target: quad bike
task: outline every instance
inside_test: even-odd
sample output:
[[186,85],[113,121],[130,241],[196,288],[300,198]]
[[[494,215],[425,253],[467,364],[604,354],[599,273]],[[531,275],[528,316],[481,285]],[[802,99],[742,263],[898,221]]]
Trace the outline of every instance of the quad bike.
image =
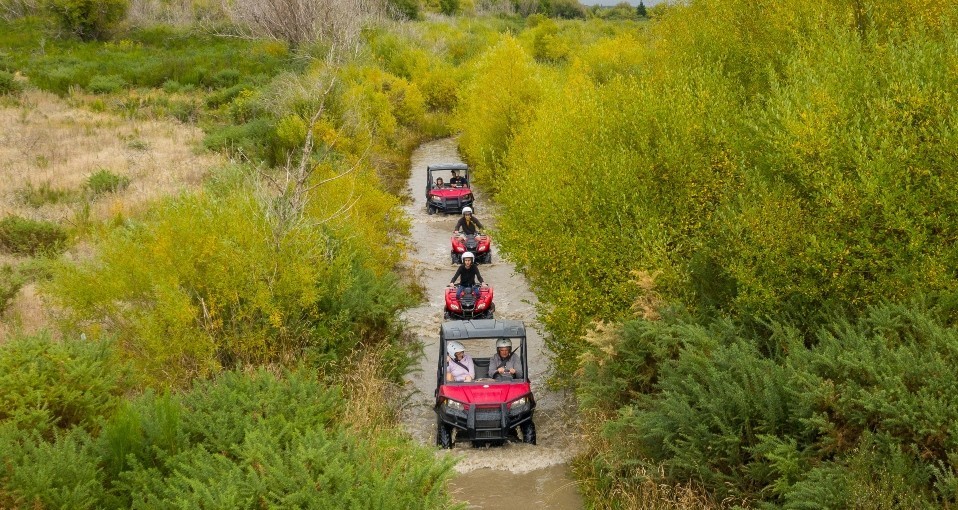
[[482,234],[461,234],[455,233],[451,238],[451,258],[453,264],[461,264],[462,260],[461,255],[466,252],[472,252],[475,256],[475,263],[492,263],[491,243],[491,239],[488,235]]
[[478,296],[475,296],[468,287],[463,291],[459,299],[456,299],[457,287],[448,287],[445,292],[445,299],[444,320],[453,320],[490,319],[494,317],[495,306],[493,302],[493,297],[494,293],[492,288],[487,286],[482,286]]
[[[524,324],[520,321],[476,320],[443,322],[440,334],[435,411],[437,416],[436,444],[442,448],[452,448],[455,442],[468,441],[474,446],[501,445],[508,441],[519,441],[533,445],[537,443],[536,428],[533,419],[536,403],[528,376],[527,343]],[[469,382],[447,382],[445,375],[448,346],[458,342],[469,352],[482,353],[492,340],[507,338],[519,345],[515,352],[522,360],[522,377],[497,380],[481,377]],[[492,358],[473,356],[477,376],[486,373]]]

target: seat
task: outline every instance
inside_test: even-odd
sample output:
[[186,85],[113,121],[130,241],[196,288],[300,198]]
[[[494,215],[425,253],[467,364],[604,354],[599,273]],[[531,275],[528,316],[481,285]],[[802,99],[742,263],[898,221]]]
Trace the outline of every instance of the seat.
[[473,361],[475,370],[476,378],[488,378],[488,370],[491,358],[487,357],[482,358],[473,358]]

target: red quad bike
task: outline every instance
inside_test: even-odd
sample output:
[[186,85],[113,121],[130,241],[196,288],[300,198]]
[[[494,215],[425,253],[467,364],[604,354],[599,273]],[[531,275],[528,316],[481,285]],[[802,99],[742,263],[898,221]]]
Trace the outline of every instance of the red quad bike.
[[460,298],[456,298],[457,287],[447,287],[445,291],[445,299],[444,320],[457,320],[490,319],[494,318],[495,305],[493,302],[494,293],[492,287],[486,286],[482,286],[478,297],[474,295],[469,287],[464,289]]
[[[444,322],[441,327],[435,410],[437,417],[437,446],[450,449],[458,441],[470,441],[474,447],[489,444],[501,445],[510,440],[519,440],[528,444],[536,444],[536,431],[533,416],[536,405],[528,375],[527,344],[524,324],[520,321],[475,320]],[[512,356],[520,356],[522,369],[520,378],[500,379],[487,378],[489,365],[496,351],[495,341],[504,338],[511,339],[513,346],[518,346]],[[462,344],[473,359],[476,377],[472,382],[452,382],[445,380],[447,343],[454,340]]]
[[475,263],[492,263],[491,240],[489,236],[484,234],[463,234],[464,240],[460,238],[460,234],[454,234],[451,238],[451,258],[453,264],[462,264],[461,255],[465,252],[472,252],[475,256]]
[[[428,215],[438,212],[449,214],[461,212],[463,208],[469,206],[475,210],[473,193],[470,188],[470,178],[468,166],[462,163],[446,163],[427,166],[426,195],[426,207]],[[453,169],[464,179],[465,184],[454,185],[450,184]],[[443,187],[437,187],[436,180],[440,176],[444,182]]]

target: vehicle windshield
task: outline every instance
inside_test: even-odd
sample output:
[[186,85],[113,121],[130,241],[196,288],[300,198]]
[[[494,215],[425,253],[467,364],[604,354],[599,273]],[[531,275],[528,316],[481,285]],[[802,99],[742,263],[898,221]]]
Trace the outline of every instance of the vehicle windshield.
[[434,188],[437,186],[437,179],[442,179],[442,188],[464,187],[468,187],[469,183],[469,176],[465,170],[457,170],[458,176],[457,183],[453,183],[453,170],[433,169],[431,172],[431,187]]
[[523,366],[524,354],[521,347],[522,343],[520,338],[510,338],[512,346],[509,352],[513,358],[512,366],[519,367],[519,376],[512,379],[495,379],[491,377],[489,368],[491,364],[493,373],[499,364],[498,354],[496,346],[498,338],[455,340],[465,348],[465,354],[472,359],[475,374],[472,381],[446,381],[446,375],[451,362],[448,356],[448,340],[446,350],[447,358],[442,365],[441,379],[447,384],[468,384],[477,382],[484,383],[495,380],[497,382],[522,382],[526,376],[520,372]]

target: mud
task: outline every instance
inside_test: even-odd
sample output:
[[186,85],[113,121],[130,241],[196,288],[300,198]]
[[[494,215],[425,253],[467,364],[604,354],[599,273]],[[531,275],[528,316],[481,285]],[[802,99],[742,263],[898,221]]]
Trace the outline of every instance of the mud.
[[[536,320],[536,299],[522,275],[517,274],[513,265],[499,254],[493,237],[493,263],[480,266],[483,277],[495,290],[496,318],[522,320],[527,324],[530,376],[537,401],[536,422],[539,443],[535,446],[512,442],[500,447],[472,448],[469,442],[457,443],[452,450],[438,451],[436,455],[453,455],[459,458],[456,467],[459,474],[453,481],[450,488],[459,500],[467,502],[470,508],[495,508],[525,503],[553,509],[577,509],[583,506],[567,465],[576,452],[577,440],[567,399],[563,394],[548,390],[545,385],[549,357]],[[407,376],[407,383],[416,390],[403,418],[408,431],[423,444],[435,445],[436,421],[433,405],[438,361],[438,331],[442,321],[443,289],[456,269],[450,260],[450,236],[458,217],[454,215],[427,215],[425,208],[425,169],[428,164],[461,161],[453,138],[423,144],[412,155],[408,192],[412,199],[405,209],[412,222],[409,263],[426,291],[426,302],[404,313],[404,320],[425,346],[419,365],[420,370]],[[495,210],[479,190],[474,190],[476,197],[476,216],[487,229],[495,226]]]

